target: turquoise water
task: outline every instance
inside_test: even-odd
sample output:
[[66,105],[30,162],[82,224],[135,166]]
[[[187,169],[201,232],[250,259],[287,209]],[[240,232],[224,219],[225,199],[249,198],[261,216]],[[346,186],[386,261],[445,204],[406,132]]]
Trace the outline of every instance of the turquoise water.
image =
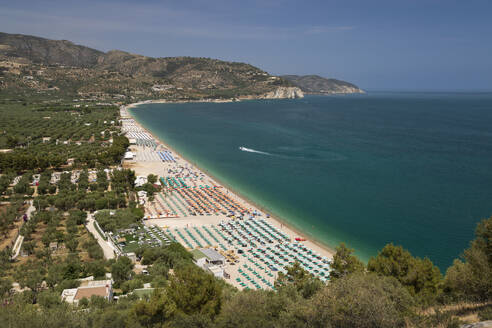
[[[389,242],[402,245],[415,255],[428,257],[444,271],[469,244],[477,221],[492,215],[492,93],[373,93],[369,95],[328,97],[312,96],[297,100],[263,100],[229,103],[147,104],[131,110],[138,120],[187,158],[273,213],[331,247],[344,241],[366,260]],[[241,151],[238,147],[246,147],[250,151]]]

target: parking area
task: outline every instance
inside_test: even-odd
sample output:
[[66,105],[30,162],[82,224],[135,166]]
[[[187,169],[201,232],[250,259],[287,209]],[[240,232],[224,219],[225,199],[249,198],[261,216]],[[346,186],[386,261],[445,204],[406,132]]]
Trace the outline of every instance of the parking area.
[[122,230],[114,234],[109,235],[115,245],[119,248],[122,253],[129,253],[134,252],[140,247],[144,246],[155,247],[159,247],[163,245],[168,245],[172,242],[166,235],[160,227],[154,226],[139,225],[134,227]]

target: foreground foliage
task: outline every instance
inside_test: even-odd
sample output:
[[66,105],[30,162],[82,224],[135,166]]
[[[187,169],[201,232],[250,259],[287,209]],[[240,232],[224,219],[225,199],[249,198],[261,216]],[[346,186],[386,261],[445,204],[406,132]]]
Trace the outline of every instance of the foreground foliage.
[[[158,248],[141,248],[135,253],[150,266],[149,275],[134,274],[132,262],[124,257],[102,264],[101,268],[84,265],[74,253],[64,261],[50,264],[46,260],[28,264],[19,270],[18,281],[31,290],[13,295],[9,291],[8,285],[12,281],[4,280],[0,284],[5,306],[0,307],[0,321],[11,327],[58,327],[316,327],[454,327],[459,323],[453,315],[439,310],[437,306],[450,299],[459,300],[475,299],[490,301],[489,287],[487,277],[491,264],[488,257],[492,232],[492,218],[480,223],[477,228],[477,237],[464,254],[464,259],[451,267],[444,280],[429,260],[412,257],[410,253],[400,247],[389,244],[375,257],[370,260],[367,269],[344,244],[337,248],[338,270],[343,273],[326,285],[305,271],[296,263],[287,269],[287,273],[280,275],[276,285],[278,291],[238,291],[194,265],[191,256],[181,245],[176,243]],[[76,278],[88,273],[92,268],[97,276],[110,269],[117,284],[129,294],[114,304],[96,297],[82,302],[77,309],[60,302],[59,295],[61,289],[76,286]],[[150,282],[155,289],[149,298],[138,299],[130,292],[145,282]],[[81,212],[72,211],[69,218],[73,225],[86,219]],[[483,272],[471,270],[470,265],[480,258]],[[420,309],[424,306],[437,307],[433,314],[426,314]],[[486,306],[479,316],[486,318],[490,316]],[[476,282],[471,289],[464,288],[465,284]],[[43,280],[47,282],[48,289],[40,288]],[[52,220],[58,216],[55,212],[46,220]]]

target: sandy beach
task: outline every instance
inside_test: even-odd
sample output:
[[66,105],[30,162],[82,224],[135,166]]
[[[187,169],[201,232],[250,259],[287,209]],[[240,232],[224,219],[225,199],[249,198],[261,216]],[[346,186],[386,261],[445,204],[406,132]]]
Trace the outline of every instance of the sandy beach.
[[[211,186],[240,207],[246,210],[250,214],[254,212],[254,216],[267,222],[287,236],[293,241],[301,239],[302,245],[321,257],[330,260],[334,253],[331,249],[313,240],[276,217],[267,214],[263,209],[239,194],[213,177],[211,175],[184,158],[180,153],[158,138],[136,121],[128,110],[142,104],[153,103],[167,103],[167,101],[161,100],[136,103],[121,107],[121,117],[124,123],[123,131],[133,131],[126,134],[132,136],[136,135],[149,139],[143,145],[133,144],[129,148],[136,156],[134,160],[124,161],[123,167],[133,169],[137,176],[146,176],[150,174],[155,174],[161,177],[166,176],[182,177],[196,188],[206,185]],[[172,205],[165,197],[159,195],[160,199],[157,204],[147,204],[149,219],[145,221],[147,225],[156,225],[168,229],[180,229],[205,226],[215,226],[232,219],[223,212],[211,213],[205,215],[187,215],[185,210],[183,214],[182,206],[175,204],[180,207],[181,215],[170,215],[171,207],[167,208],[165,204]],[[172,153],[174,161],[162,161],[152,152],[168,152]],[[236,285],[237,276],[235,267],[225,268],[230,275],[230,283]],[[159,210],[169,217],[158,217]],[[175,237],[186,247],[185,240],[180,240],[180,237]],[[238,263],[231,264],[239,266],[243,264],[240,258]],[[276,274],[270,279],[271,283],[276,278]]]

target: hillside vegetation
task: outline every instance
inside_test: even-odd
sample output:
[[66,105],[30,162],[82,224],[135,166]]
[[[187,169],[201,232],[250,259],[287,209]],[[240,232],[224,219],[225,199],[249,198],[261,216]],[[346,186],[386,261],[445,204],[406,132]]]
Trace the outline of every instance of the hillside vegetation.
[[233,97],[262,95],[275,90],[281,86],[292,86],[288,81],[270,75],[266,72],[249,64],[223,61],[209,58],[177,57],[154,58],[115,50],[106,53],[64,40],[51,40],[33,36],[14,34],[0,33],[0,89],[11,92],[30,91],[41,93],[51,90],[55,90],[61,93],[106,99],[114,98],[147,99],[159,98],[176,99],[229,98]]
[[364,93],[364,91],[355,85],[347,82],[335,79],[330,78],[326,78],[316,75],[307,75],[303,76],[295,75],[285,75],[281,77],[289,81],[300,88],[303,92],[307,93],[316,94],[341,94],[360,93]]

